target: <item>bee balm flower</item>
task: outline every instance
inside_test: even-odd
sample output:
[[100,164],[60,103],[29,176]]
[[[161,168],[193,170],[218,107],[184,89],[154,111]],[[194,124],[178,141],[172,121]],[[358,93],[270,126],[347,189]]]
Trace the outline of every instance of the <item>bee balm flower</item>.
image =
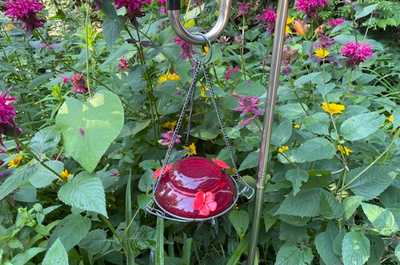
[[43,26],[45,20],[37,18],[37,14],[44,9],[44,5],[37,0],[7,0],[5,4],[5,15],[15,20],[21,21],[24,25],[24,27],[27,31],[31,31],[35,29]]
[[295,6],[298,11],[303,13],[309,16],[315,16],[318,10],[327,6],[328,4],[328,0],[296,0]]
[[349,42],[344,45],[341,50],[341,54],[345,57],[347,58],[347,64],[353,66],[357,65],[365,61],[371,57],[372,57],[373,53],[373,49],[369,44],[365,43],[353,42]]

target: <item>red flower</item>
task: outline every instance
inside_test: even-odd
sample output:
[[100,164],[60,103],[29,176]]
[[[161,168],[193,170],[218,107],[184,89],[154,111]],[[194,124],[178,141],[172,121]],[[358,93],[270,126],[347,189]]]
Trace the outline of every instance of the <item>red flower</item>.
[[212,159],[213,163],[215,164],[222,169],[229,169],[230,167],[225,161],[218,159]]
[[79,73],[74,73],[71,79],[73,87],[72,88],[73,92],[76,93],[80,94],[84,94],[88,92],[88,88],[86,87],[86,83],[85,79],[83,75]]
[[119,61],[119,62],[118,66],[120,70],[124,71],[128,69],[129,68],[129,64],[126,58],[125,57],[121,57]]
[[200,191],[195,194],[194,206],[194,210],[198,210],[200,215],[208,216],[211,212],[215,211],[217,207],[217,203],[215,200],[215,195],[211,192],[206,192]]
[[172,170],[173,165],[171,164],[167,164],[164,168],[164,172],[162,167],[157,169],[158,170],[155,170],[152,176],[153,180],[154,180],[158,179],[161,175],[162,173],[166,174],[165,173],[167,173]]

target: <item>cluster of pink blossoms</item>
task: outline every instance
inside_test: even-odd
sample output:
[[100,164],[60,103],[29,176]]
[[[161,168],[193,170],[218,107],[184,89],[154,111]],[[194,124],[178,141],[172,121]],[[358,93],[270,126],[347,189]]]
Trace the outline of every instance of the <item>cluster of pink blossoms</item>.
[[240,112],[242,112],[240,116],[245,118],[245,119],[241,121],[240,125],[244,127],[248,125],[253,120],[258,117],[262,115],[261,111],[258,106],[259,102],[259,98],[255,96],[238,96],[239,106],[234,109],[235,111]]
[[328,4],[328,0],[296,0],[295,6],[297,10],[298,11],[303,13],[309,16],[315,16],[318,10],[323,8],[327,6]]
[[345,19],[343,18],[331,18],[333,19],[329,19],[327,22],[328,25],[332,27],[335,27],[341,25],[345,22]]
[[365,61],[373,56],[373,50],[372,46],[367,43],[351,42],[348,43],[346,43],[341,49],[341,55],[347,58],[347,64],[353,66],[357,65]]
[[225,80],[230,80],[232,77],[232,75],[238,73],[240,71],[240,67],[238,66],[233,67],[229,66],[228,67],[226,70],[225,75]]
[[[171,142],[172,144],[173,139],[173,135],[174,131],[171,130],[167,132],[161,134],[161,139],[159,141],[160,144],[166,146],[168,146]],[[174,144],[180,144],[181,142],[181,136],[177,134],[175,138],[175,140]]]
[[129,69],[129,65],[128,61],[125,57],[121,57],[119,61],[118,67],[120,69],[118,70],[125,71]]
[[38,13],[44,9],[44,5],[37,0],[7,0],[5,4],[5,15],[15,20],[17,20],[23,23],[24,27],[27,31],[31,31],[35,29],[43,26],[44,20],[37,17],[37,13]]
[[179,37],[177,37],[175,38],[175,42],[179,47],[180,45],[181,51],[181,57],[184,59],[188,59],[192,58],[193,54],[193,49],[192,45]]
[[[21,134],[21,129],[16,127],[15,120],[16,114],[16,110],[13,104],[15,103],[16,99],[15,97],[9,95],[9,93],[5,92],[0,92],[0,133],[6,135],[14,136],[19,134],[20,132]],[[0,140],[0,144],[2,144],[1,138]]]
[[251,4],[249,3],[244,2],[240,2],[238,5],[238,15],[241,16],[245,16],[249,13],[251,6]]
[[264,24],[266,28],[269,32],[273,32],[274,31],[277,15],[276,11],[275,10],[271,8],[266,8],[268,9],[264,9],[261,14],[257,16],[257,19]]
[[127,9],[127,12],[129,16],[134,17],[138,17],[143,16],[143,7],[146,5],[151,4],[152,0],[115,0],[115,4],[117,8],[118,9],[124,7]]

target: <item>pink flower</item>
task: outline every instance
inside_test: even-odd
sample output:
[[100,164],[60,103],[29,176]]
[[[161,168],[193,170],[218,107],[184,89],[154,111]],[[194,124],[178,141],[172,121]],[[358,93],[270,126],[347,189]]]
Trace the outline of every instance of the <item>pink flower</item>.
[[229,66],[228,67],[226,70],[225,75],[225,80],[230,80],[232,76],[232,74],[235,74],[239,72],[240,71],[240,67],[238,66],[233,67]]
[[267,30],[272,33],[275,27],[275,24],[277,16],[276,12],[275,10],[271,8],[266,8],[268,9],[264,9],[261,14],[257,16],[257,19],[265,25]]
[[249,13],[251,5],[249,4],[251,3],[240,2],[238,5],[238,15],[241,16],[245,16]]
[[[171,129],[171,131],[166,132],[161,135],[162,138],[159,141],[160,144],[166,146],[168,146],[173,140],[173,133],[174,133]],[[177,134],[176,135],[174,144],[180,144],[181,142],[181,136]]]
[[16,98],[12,96],[11,96],[6,92],[1,92],[0,95],[0,123],[1,127],[5,126],[9,126],[14,127],[15,125],[15,121],[16,111],[14,105],[13,105],[16,100]]
[[175,38],[175,42],[179,47],[180,45],[181,51],[181,57],[184,59],[190,59],[193,55],[193,48],[191,44],[185,41],[179,37],[177,37]]
[[318,10],[327,6],[328,4],[328,0],[296,0],[295,6],[297,10],[298,11],[303,13],[309,16],[315,16]]
[[158,179],[161,175],[162,173],[165,174],[169,173],[169,171],[171,171],[173,167],[173,164],[168,164],[163,168],[164,167],[159,168],[156,170],[154,172],[152,176],[153,180],[154,180]]
[[370,58],[373,54],[373,50],[372,46],[367,43],[347,42],[341,49],[341,54],[345,57],[347,58],[347,64],[352,66],[357,65],[365,61]]
[[37,17],[37,13],[44,9],[44,5],[37,0],[7,0],[5,4],[5,15],[15,20],[19,20],[24,24],[24,28],[28,31],[32,31],[36,28],[42,27],[44,23],[44,20]]
[[129,68],[129,64],[126,58],[125,57],[121,57],[119,61],[119,62],[118,66],[120,70],[124,71],[128,69]]
[[70,80],[71,82],[71,79],[67,76],[64,75],[62,78],[63,84],[65,85],[69,83]]
[[259,102],[259,98],[255,96],[240,96],[238,97],[239,101],[239,106],[234,109],[236,111],[241,112],[241,116],[246,118],[240,122],[241,126],[247,126],[253,120],[257,117],[262,115],[262,114],[258,106]]
[[140,17],[144,15],[143,11],[143,7],[146,5],[147,5],[151,4],[151,0],[115,0],[115,4],[117,8],[118,9],[124,7],[127,9],[127,12],[129,16],[138,17]]
[[230,167],[225,161],[218,159],[212,159],[212,162],[222,169],[229,169]]
[[332,27],[335,27],[340,25],[344,23],[345,21],[345,19],[343,18],[332,18],[333,19],[329,19],[327,22],[328,25]]
[[217,203],[215,200],[215,195],[211,192],[206,192],[200,191],[195,194],[195,198],[193,208],[198,211],[200,215],[206,216],[210,215],[211,212],[215,211],[217,207]]
[[88,92],[88,88],[86,86],[86,82],[84,76],[80,73],[74,73],[71,79],[73,87],[72,86],[72,91],[75,93],[80,94],[84,94]]

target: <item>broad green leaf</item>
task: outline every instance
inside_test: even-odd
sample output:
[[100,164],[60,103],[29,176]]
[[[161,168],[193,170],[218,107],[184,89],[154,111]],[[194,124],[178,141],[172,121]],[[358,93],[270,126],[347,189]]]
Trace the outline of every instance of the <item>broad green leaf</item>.
[[378,8],[378,4],[373,4],[364,7],[357,11],[355,15],[355,20],[357,20],[364,17],[369,15]]
[[119,37],[122,29],[123,27],[123,23],[119,17],[118,16],[113,18],[107,17],[105,18],[103,24],[103,30],[104,38],[109,46],[112,46]]
[[55,128],[56,127],[50,126],[52,127],[47,127],[43,129],[42,129],[35,134],[31,140],[30,145],[31,149],[35,152],[41,154],[43,154],[57,147],[57,146],[61,139],[61,135],[60,134]]
[[266,92],[265,87],[260,81],[256,81],[246,80],[241,82],[236,86],[235,91],[237,94],[245,96],[256,96],[260,97],[261,96]]
[[238,170],[241,171],[252,168],[256,168],[258,165],[259,151],[256,151],[249,153],[246,158],[242,161]]
[[380,198],[383,204],[386,208],[394,208],[399,207],[400,203],[400,189],[393,186],[391,186],[383,192],[380,196]]
[[297,243],[306,242],[309,240],[309,236],[307,230],[307,228],[303,226],[296,226],[289,224],[285,222],[280,222],[279,235],[279,239],[282,240],[280,241]]
[[303,75],[296,80],[295,80],[294,84],[296,87],[300,87],[304,85],[305,84],[310,83],[314,83],[317,77],[319,77],[321,74],[321,72],[314,72],[309,74]]
[[[68,265],[68,255],[63,245],[59,239],[57,239],[52,245],[46,253],[46,254],[43,260],[42,265]],[[75,231],[76,234],[79,231]]]
[[[58,175],[57,177],[54,172],[52,172],[40,164],[37,164],[35,168],[36,169],[30,177],[29,180],[32,185],[37,188],[43,188],[51,184],[54,180],[58,179]],[[64,168],[64,164],[60,161],[54,160],[50,160],[52,161],[45,161],[47,162],[43,163],[58,173],[61,173]]]
[[347,140],[351,141],[355,141],[363,139],[369,136],[377,131],[383,124],[385,120],[385,116],[380,114],[376,112],[371,112],[369,113],[365,113],[353,116],[342,123],[340,130],[341,135]]
[[398,174],[398,173],[394,171],[392,167],[388,166],[384,166],[378,165],[379,166],[374,166],[368,169],[365,173],[361,174],[364,170],[364,168],[357,168],[350,171],[346,178],[346,186],[353,191],[355,195],[361,196],[365,198],[365,200],[370,200],[375,198],[379,195],[390,186]]
[[84,249],[88,251],[93,256],[97,254],[104,253],[105,253],[111,248],[112,244],[113,241],[107,239],[107,235],[106,231],[100,229],[96,229],[91,231],[86,235],[86,237],[81,240],[79,244],[79,247]]
[[295,120],[303,116],[305,116],[306,112],[308,109],[307,105],[298,103],[288,103],[290,104],[283,105],[278,107],[278,112],[282,117],[287,119],[291,121]]
[[335,238],[338,233],[338,229],[336,227],[334,223],[329,223],[326,231],[321,233],[316,236],[315,241],[315,245],[318,253],[323,261],[326,265],[337,265],[341,263],[339,257],[335,254],[334,249],[334,242]]
[[15,170],[12,175],[7,178],[6,179],[0,186],[0,200],[2,200],[7,196],[13,192],[20,187],[29,182],[29,178],[34,170],[34,166],[28,164]]
[[67,98],[63,105],[59,109],[56,119],[56,125],[61,130],[64,140],[66,154],[70,156],[82,165],[81,166],[89,172],[92,172],[96,167],[99,161],[110,145],[119,134],[122,128],[124,120],[124,114],[122,105],[118,96],[108,91],[103,90],[98,92],[84,103],[74,98]]
[[240,259],[243,253],[245,253],[248,249],[248,241],[247,237],[243,239],[242,239],[235,249],[233,253],[226,264],[227,265],[235,265],[239,264]]
[[58,193],[58,198],[66,204],[83,210],[91,211],[99,213],[107,217],[105,198],[105,192],[101,180],[97,177],[92,176],[86,172],[83,172],[78,175],[74,177],[68,182],[64,184],[61,188]]
[[248,211],[240,210],[234,210],[229,213],[229,219],[236,231],[240,238],[242,239],[246,233],[247,230],[249,225],[249,214],[246,212]]
[[320,205],[321,189],[311,189],[307,190],[301,191],[295,196],[291,194],[287,197],[284,200],[275,214],[280,214],[296,216],[305,217],[314,217],[320,215]]
[[296,244],[290,243],[285,243],[285,244],[281,246],[277,254],[275,265],[310,265],[314,257],[311,248],[307,247],[299,248]]
[[306,130],[319,135],[329,135],[329,133],[330,119],[328,114],[320,112],[319,112],[309,116],[305,117],[302,123],[302,129]]
[[292,151],[288,156],[290,161],[300,163],[317,161],[318,160],[330,159],[334,157],[336,153],[336,148],[331,142],[324,138],[320,137],[316,137],[308,140],[301,144],[300,147]]
[[286,179],[292,183],[293,193],[295,195],[300,191],[300,187],[301,187],[303,183],[307,182],[308,178],[308,172],[302,169],[298,168],[294,169],[291,169],[286,172],[285,177]]
[[368,239],[365,235],[358,231],[353,231],[346,233],[343,239],[342,244],[342,253],[343,261],[344,265],[362,265],[366,263],[370,256],[370,243]]
[[338,219],[342,217],[344,212],[342,204],[339,202],[331,192],[325,190],[321,190],[321,191],[320,212],[323,217],[327,219]]
[[268,232],[271,227],[276,223],[277,219],[270,211],[269,209],[265,209],[263,213],[263,217],[265,229],[266,232]]
[[70,214],[61,221],[56,227],[53,231],[50,237],[50,242],[55,242],[56,240],[60,240],[64,247],[66,251],[68,251],[80,243],[80,242],[88,233],[91,227],[91,221],[87,217],[83,217],[79,214]]
[[18,254],[12,258],[11,263],[13,265],[23,265],[27,263],[34,257],[40,253],[44,252],[47,249],[39,247],[34,247],[32,248],[31,248],[22,253]]
[[380,234],[384,236],[388,236],[391,235],[399,230],[394,216],[391,211],[372,204],[364,203],[362,203],[362,208],[369,221],[371,222],[374,227],[378,232]]
[[290,138],[292,134],[292,123],[288,120],[284,120],[275,128],[273,128],[272,133],[271,143],[276,146],[281,146],[285,144]]
[[377,235],[369,235],[368,238],[370,241],[370,249],[371,251],[370,256],[368,260],[367,265],[382,265],[381,260],[386,251],[386,248],[385,243],[382,236]]
[[351,197],[347,197],[343,202],[344,210],[344,214],[345,220],[348,220],[354,213],[359,206],[360,206],[363,199],[363,197],[359,196],[349,196]]

